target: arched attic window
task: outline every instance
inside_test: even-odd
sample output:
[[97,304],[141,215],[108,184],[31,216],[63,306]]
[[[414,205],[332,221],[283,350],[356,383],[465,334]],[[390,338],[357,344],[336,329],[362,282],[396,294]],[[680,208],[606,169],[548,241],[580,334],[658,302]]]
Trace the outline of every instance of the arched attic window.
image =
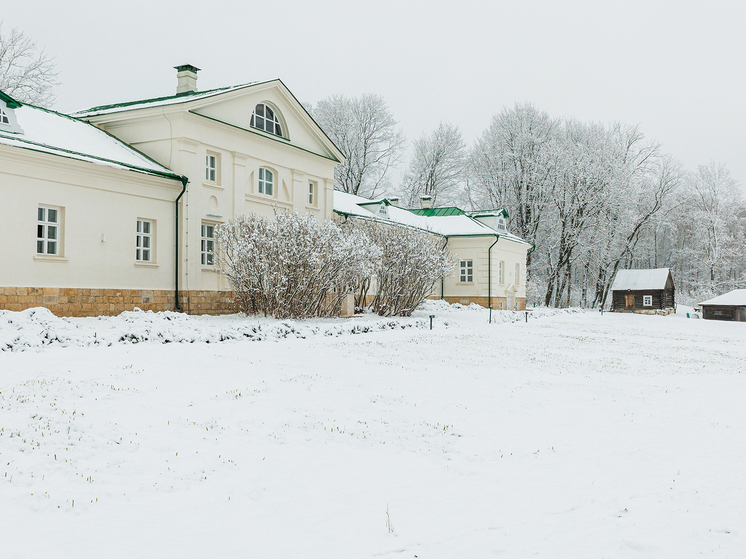
[[258,103],[252,114],[250,124],[251,126],[272,134],[285,138],[282,121],[277,111],[265,103]]

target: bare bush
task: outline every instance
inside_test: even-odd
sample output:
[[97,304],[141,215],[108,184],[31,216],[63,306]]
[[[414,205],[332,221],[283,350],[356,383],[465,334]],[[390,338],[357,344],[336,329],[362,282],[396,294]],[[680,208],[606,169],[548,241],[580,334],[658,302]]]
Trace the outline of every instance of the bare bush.
[[[375,294],[371,304],[371,310],[382,316],[408,316],[431,294],[436,283],[453,271],[456,265],[456,259],[445,250],[444,239],[435,234],[415,229],[373,221],[353,220],[348,224],[351,229],[364,233],[372,245],[378,246],[382,253],[376,264],[373,278]],[[356,288],[356,306],[364,306],[368,291],[371,287],[371,278],[363,278]]]
[[286,212],[277,212],[275,221],[255,215],[243,216],[216,228],[217,261],[237,294],[237,303],[241,311],[252,314],[260,313],[280,318],[303,318],[336,316],[340,314],[342,301],[360,282],[360,278],[370,276],[374,270],[374,264],[381,252],[371,244],[363,231],[344,231],[331,221],[321,222],[312,217]]

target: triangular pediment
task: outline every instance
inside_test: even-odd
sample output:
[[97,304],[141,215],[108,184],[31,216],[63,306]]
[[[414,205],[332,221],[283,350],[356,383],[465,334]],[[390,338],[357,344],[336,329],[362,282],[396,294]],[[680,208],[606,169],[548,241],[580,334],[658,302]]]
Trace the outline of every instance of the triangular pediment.
[[[188,104],[188,110],[192,113],[273,141],[278,141],[333,160],[342,162],[343,157],[341,153],[287,88],[279,79],[266,82],[254,84],[224,93],[195,101]],[[259,103],[269,107],[282,125],[282,135],[272,134],[252,124],[252,114]]]

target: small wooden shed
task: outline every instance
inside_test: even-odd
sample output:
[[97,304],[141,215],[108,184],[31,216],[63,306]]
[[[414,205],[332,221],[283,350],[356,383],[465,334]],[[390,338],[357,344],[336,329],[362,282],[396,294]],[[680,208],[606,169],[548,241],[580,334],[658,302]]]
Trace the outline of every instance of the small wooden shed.
[[658,269],[620,270],[616,273],[611,289],[612,293],[612,310],[620,312],[634,312],[655,314],[675,309],[675,288],[670,269],[666,268]]
[[746,289],[738,289],[703,302],[700,305],[704,319],[732,321],[746,321]]

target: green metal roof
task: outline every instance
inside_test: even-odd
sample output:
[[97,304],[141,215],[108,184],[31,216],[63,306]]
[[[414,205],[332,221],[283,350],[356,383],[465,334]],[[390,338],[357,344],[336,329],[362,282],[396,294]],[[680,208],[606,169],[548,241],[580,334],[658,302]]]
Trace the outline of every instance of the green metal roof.
[[497,216],[501,215],[507,219],[510,217],[506,209],[502,208],[498,209],[491,209],[470,211],[466,213],[471,217],[486,217]]
[[237,89],[251,85],[255,83],[243,84],[236,86],[231,86],[196,92],[191,91],[173,95],[134,101],[98,106],[73,113],[74,114],[87,113],[118,108],[124,108],[135,105],[150,103],[154,103],[176,99],[180,99],[180,102],[187,102],[192,97],[198,98],[202,96],[206,96],[228,90]]
[[450,216],[465,215],[464,211],[456,207],[441,207],[437,208],[433,208],[411,209],[409,211],[417,215],[420,215],[428,217],[439,217]]
[[9,109],[12,109],[21,107],[21,103],[15,100],[8,95],[1,91],[0,92],[0,100],[4,101],[6,105]]

